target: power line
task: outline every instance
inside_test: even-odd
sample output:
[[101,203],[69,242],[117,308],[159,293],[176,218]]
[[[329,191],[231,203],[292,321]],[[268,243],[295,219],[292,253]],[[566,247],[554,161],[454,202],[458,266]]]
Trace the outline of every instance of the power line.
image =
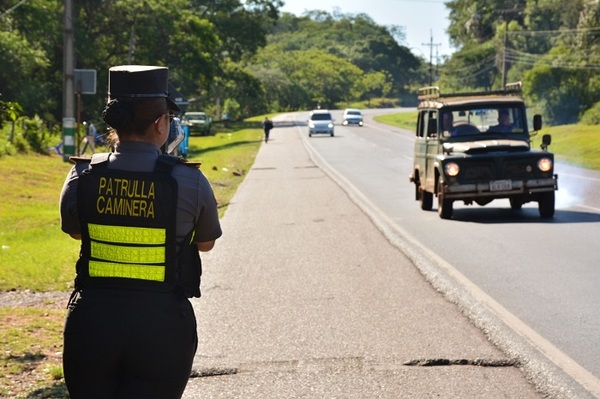
[[[476,70],[481,68],[485,65],[491,62],[495,61],[496,57],[495,53],[494,55],[489,56],[475,64],[471,64],[461,68],[451,68],[453,72],[460,73],[462,72]],[[441,66],[441,69],[451,69],[447,66]]]
[[530,31],[523,30],[521,31],[507,31],[506,34],[509,35],[537,36],[543,36],[558,35],[568,33],[600,33],[600,28],[583,28],[581,29],[570,29],[552,30]]
[[0,18],[4,18],[3,17],[11,12],[27,1],[28,0],[21,0],[13,6],[1,14],[0,13]]

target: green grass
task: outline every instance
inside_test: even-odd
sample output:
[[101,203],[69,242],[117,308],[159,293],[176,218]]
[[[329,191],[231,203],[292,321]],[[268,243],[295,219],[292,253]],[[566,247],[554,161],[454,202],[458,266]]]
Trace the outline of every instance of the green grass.
[[7,156],[0,158],[0,186],[3,187],[0,203],[0,262],[2,269],[0,276],[0,290],[19,289],[30,289],[38,291],[55,290],[65,290],[69,288],[73,272],[73,267],[78,251],[78,243],[60,231],[58,205],[61,188],[71,165],[56,156],[22,155],[24,156]]
[[403,112],[405,113],[400,113],[381,115],[373,118],[378,122],[402,128],[413,131],[415,131],[416,127],[417,116],[417,112]]
[[250,170],[262,141],[262,131],[260,127],[260,122],[252,121],[233,124],[226,128],[220,128],[216,126],[218,133],[213,136],[194,136],[190,138],[188,160],[202,163],[200,169],[207,177],[212,184],[218,204],[220,217],[222,216],[244,175]]
[[[568,125],[549,127],[543,127],[541,133],[552,135],[552,143],[549,148],[553,152],[558,160],[570,164],[596,170],[600,170],[600,126],[596,125],[591,126],[578,124],[576,125]],[[541,141],[541,134],[537,138],[538,148]]]

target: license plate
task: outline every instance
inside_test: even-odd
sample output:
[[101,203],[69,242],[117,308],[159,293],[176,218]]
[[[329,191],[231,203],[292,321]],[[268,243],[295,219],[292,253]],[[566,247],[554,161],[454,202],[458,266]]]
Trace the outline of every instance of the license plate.
[[493,191],[502,191],[511,190],[512,188],[512,182],[509,180],[501,180],[497,181],[494,181],[490,182],[490,190]]

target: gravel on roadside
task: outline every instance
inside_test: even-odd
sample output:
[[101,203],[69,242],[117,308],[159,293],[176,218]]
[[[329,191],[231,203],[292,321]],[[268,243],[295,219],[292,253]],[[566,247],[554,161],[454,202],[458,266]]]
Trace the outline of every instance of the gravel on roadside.
[[0,292],[0,307],[19,308],[35,307],[59,309],[65,309],[71,292],[62,291],[40,292],[29,290],[14,290],[10,291]]

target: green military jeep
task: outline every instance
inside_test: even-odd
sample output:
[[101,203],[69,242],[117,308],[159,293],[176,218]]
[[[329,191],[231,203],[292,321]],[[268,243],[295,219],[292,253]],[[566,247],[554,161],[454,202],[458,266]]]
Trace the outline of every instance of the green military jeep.
[[442,94],[437,86],[419,89],[418,117],[414,153],[414,165],[410,180],[415,186],[415,196],[423,210],[432,210],[434,195],[438,200],[438,213],[442,219],[452,218],[454,201],[462,201],[468,205],[475,203],[483,206],[495,199],[508,198],[512,209],[519,210],[526,202],[537,201],[541,218],[553,218],[555,210],[555,191],[557,187],[557,177],[554,173],[554,155],[546,149],[552,140],[549,135],[543,135],[541,150],[532,150],[530,137],[537,134],[542,125],[541,115],[533,116],[533,133],[528,130],[525,105],[521,97],[521,82],[506,85],[504,90],[490,92]]
[[187,112],[182,116],[181,121],[184,126],[189,126],[189,134],[199,133],[202,135],[210,135],[212,127],[212,118],[204,112]]

